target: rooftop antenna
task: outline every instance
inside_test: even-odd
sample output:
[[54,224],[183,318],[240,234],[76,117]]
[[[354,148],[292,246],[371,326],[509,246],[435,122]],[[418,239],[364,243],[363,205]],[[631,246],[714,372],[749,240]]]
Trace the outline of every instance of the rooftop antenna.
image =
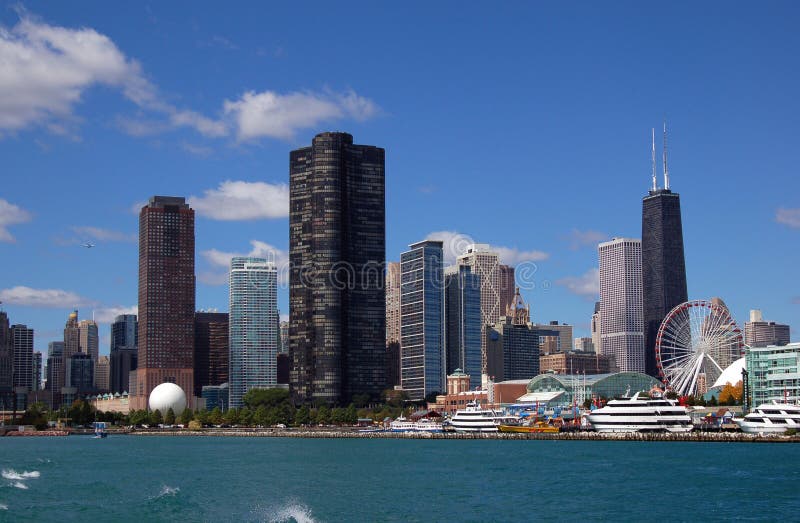
[[669,191],[669,175],[667,163],[667,134],[666,121],[664,121],[663,128],[664,141],[663,150],[663,161],[664,179],[665,189]]
[[657,191],[656,167],[656,154],[655,147],[654,128],[651,128],[652,134],[652,190]]

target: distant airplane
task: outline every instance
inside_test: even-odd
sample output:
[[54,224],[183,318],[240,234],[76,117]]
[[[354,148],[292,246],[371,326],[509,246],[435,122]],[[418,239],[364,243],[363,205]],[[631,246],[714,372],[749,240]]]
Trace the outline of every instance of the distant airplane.
[[95,247],[95,244],[89,242],[85,242],[87,243],[82,244],[82,247],[89,249]]

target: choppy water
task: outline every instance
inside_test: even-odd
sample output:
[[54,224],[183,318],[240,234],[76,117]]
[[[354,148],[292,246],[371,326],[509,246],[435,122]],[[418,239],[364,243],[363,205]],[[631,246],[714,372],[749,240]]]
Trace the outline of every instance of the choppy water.
[[255,522],[380,521],[531,521],[547,519],[597,521],[797,520],[800,513],[800,445],[782,444],[661,443],[636,442],[453,440],[400,440],[148,437],[112,436],[104,440],[75,436],[56,438],[0,438],[0,521],[251,521]]

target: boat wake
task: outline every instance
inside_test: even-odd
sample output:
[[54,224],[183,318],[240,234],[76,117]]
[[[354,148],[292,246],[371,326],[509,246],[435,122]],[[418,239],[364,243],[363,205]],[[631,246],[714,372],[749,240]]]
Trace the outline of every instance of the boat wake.
[[174,497],[180,491],[180,487],[172,487],[165,485],[163,485],[159,493],[151,498],[153,500],[159,499],[167,497]]
[[20,473],[12,469],[3,469],[1,474],[4,479],[13,480],[20,480],[35,479],[40,477],[40,471],[24,471]]
[[4,504],[0,504],[0,510],[8,510],[8,506]]
[[300,503],[295,502],[291,502],[285,506],[273,508],[269,510],[265,510],[265,521],[269,523],[316,523],[317,521],[312,515],[310,508]]
[[12,484],[12,485],[17,488],[21,489],[26,490],[29,488],[26,484],[21,482],[22,481],[18,481]]

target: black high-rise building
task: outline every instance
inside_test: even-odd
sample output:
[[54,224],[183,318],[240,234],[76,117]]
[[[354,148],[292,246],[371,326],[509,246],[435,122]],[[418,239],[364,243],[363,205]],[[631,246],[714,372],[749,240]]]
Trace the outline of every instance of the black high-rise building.
[[195,363],[194,378],[196,391],[202,391],[202,386],[219,385],[228,382],[229,370],[229,313],[203,312],[195,312],[194,330],[195,334]]
[[642,281],[645,339],[645,370],[647,374],[658,378],[655,350],[656,337],[661,323],[670,310],[679,304],[688,301],[680,202],[680,196],[669,189],[669,181],[666,157],[666,130],[665,133],[664,172],[665,189],[656,188],[655,165],[655,147],[653,147],[653,188],[643,199],[642,224]]
[[385,382],[385,292],[383,267],[385,259],[385,152],[382,148],[353,144],[353,137],[346,133],[321,133],[314,138],[311,146],[290,152],[290,308],[289,349],[291,360],[290,385],[296,400],[347,404],[355,394],[378,397]]
[[138,361],[138,325],[137,316],[132,314],[117,315],[111,327],[110,360],[110,375],[109,384],[111,393],[120,393],[129,391],[129,380],[130,372],[137,369]]

